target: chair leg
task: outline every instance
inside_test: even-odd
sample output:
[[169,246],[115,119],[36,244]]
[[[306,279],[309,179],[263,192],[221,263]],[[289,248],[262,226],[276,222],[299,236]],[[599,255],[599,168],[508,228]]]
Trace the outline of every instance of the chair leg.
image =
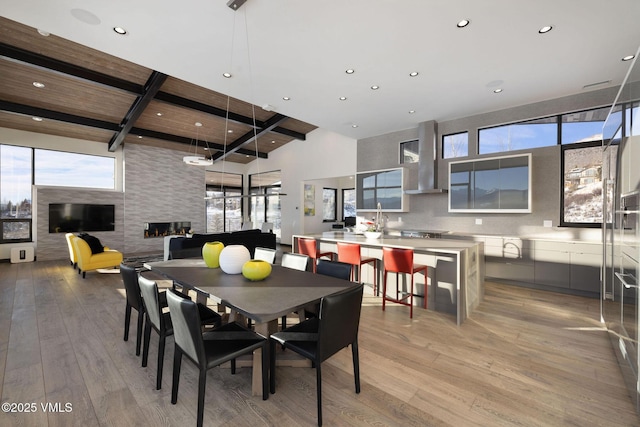
[[124,341],[128,341],[131,312],[132,308],[127,302],[125,312],[124,337]]
[[181,349],[176,345],[174,351],[173,376],[172,384],[171,403],[176,405],[177,400],[180,372],[181,369],[182,353]]
[[387,282],[387,271],[385,270],[383,274],[383,286],[382,299],[383,297],[382,306],[382,310],[385,311],[386,300]]
[[410,299],[410,318],[414,317],[413,316],[413,305],[414,285],[414,275],[415,274],[411,273],[411,283],[409,301]]
[[143,350],[142,363],[142,367],[146,367],[147,365],[149,348],[151,331],[151,327],[149,319],[145,322],[144,337]]
[[197,427],[202,427],[203,423],[204,403],[205,394],[206,386],[206,367],[201,367],[199,375],[198,394],[197,415]]
[[316,363],[317,386],[317,410],[318,426],[322,426],[322,392],[321,369],[321,362]]
[[267,400],[269,395],[268,383],[269,369],[268,371],[269,365],[269,360],[268,345],[269,345],[267,341],[265,341],[262,347],[262,382],[263,396],[263,400]]
[[360,393],[360,384],[359,361],[359,357],[358,344],[357,339],[351,344],[352,350],[352,354],[354,371],[355,389],[356,393]]
[[236,373],[236,360],[235,358],[231,360],[231,373],[232,375]]
[[136,341],[136,356],[140,356],[140,350],[142,338],[144,323],[144,311],[139,311],[138,314],[137,328]]
[[286,316],[282,316],[281,321],[281,328],[282,330],[286,329],[287,320],[287,316],[285,315]]
[[161,332],[159,340],[158,354],[157,369],[157,373],[156,390],[160,390],[161,388],[163,369],[164,353],[166,336]]
[[275,376],[276,362],[275,364],[276,356],[276,344],[274,340],[270,340],[269,346],[270,350],[270,356],[269,360],[270,368],[269,370],[270,374],[270,391],[273,395],[275,392]]

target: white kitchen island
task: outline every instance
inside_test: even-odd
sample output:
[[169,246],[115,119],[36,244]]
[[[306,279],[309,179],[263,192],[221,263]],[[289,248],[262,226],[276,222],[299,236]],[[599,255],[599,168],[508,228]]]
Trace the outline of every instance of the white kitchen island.
[[[382,247],[414,249],[414,263],[428,265],[428,309],[449,313],[455,316],[458,326],[468,317],[479,304],[483,297],[484,287],[484,248],[482,243],[469,241],[388,236],[384,236],[378,239],[367,239],[361,234],[342,232],[326,232],[321,234],[301,235],[294,235],[292,239],[292,250],[297,253],[297,239],[301,237],[315,238],[319,243],[321,252],[333,252],[337,254],[337,242],[357,243],[361,245],[362,256],[377,258],[380,272],[378,283],[381,293],[382,287]],[[415,307],[422,307],[424,291],[421,273],[416,275],[416,293],[420,297],[414,297]],[[396,281],[395,274],[389,274],[387,293],[395,295],[396,285],[405,290],[406,280]],[[363,269],[361,281],[367,284],[373,284],[373,268],[365,265]]]

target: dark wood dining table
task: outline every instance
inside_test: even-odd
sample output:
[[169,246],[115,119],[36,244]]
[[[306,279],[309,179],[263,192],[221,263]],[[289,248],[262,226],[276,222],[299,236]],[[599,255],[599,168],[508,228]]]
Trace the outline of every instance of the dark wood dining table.
[[[229,308],[233,312],[237,312],[255,322],[255,331],[268,338],[270,334],[277,331],[279,318],[312,304],[319,302],[323,297],[356,285],[356,283],[332,277],[286,268],[279,265],[273,265],[271,274],[265,279],[260,281],[250,281],[241,274],[226,274],[219,268],[208,268],[202,259],[179,259],[146,263],[145,267],[173,281],[187,289],[193,289],[200,295]],[[252,393],[259,396],[262,392],[261,377],[260,350],[254,352]]]

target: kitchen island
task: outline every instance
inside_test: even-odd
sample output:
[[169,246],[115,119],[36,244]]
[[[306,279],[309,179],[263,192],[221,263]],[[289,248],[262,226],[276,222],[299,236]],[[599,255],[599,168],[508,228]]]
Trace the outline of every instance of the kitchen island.
[[[297,235],[292,236],[292,251],[297,252],[297,240],[301,237],[308,237],[317,239],[321,252],[333,252],[337,254],[337,242],[360,243],[362,256],[377,258],[379,262],[378,281],[380,292],[382,288],[382,247],[413,249],[415,253],[414,263],[428,265],[428,308],[454,315],[459,326],[479,304],[483,297],[484,283],[484,248],[482,243],[469,241],[390,236],[385,235],[377,239],[367,239],[361,234],[345,232],[325,232],[321,234]],[[388,274],[388,294],[395,294],[396,286],[406,290],[406,279],[396,282],[395,274]],[[422,308],[424,291],[421,275],[416,275],[416,293],[420,297],[414,297],[414,305]],[[363,266],[361,281],[367,284],[373,284],[373,267]]]

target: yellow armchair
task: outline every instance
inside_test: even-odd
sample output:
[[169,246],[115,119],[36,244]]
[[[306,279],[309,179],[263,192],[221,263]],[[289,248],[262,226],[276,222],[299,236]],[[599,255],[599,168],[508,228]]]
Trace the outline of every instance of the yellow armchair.
[[88,243],[81,238],[75,236],[71,240],[74,247],[77,260],[78,272],[81,273],[84,279],[86,271],[94,270],[102,268],[118,267],[123,260],[123,255],[119,251],[105,248],[104,252],[93,254]]
[[74,269],[77,267],[77,258],[73,241],[76,237],[73,233],[68,233],[65,235],[68,246],[69,252],[70,262]]

